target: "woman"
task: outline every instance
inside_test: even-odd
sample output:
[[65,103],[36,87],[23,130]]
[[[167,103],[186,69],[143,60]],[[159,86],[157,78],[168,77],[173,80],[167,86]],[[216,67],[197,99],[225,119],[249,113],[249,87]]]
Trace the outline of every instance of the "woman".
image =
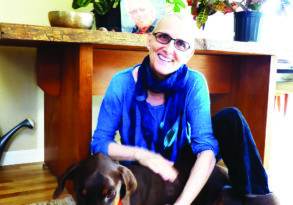
[[[191,149],[196,159],[187,182],[182,193],[176,201],[175,205],[189,205],[195,199],[211,174],[216,162],[216,157],[219,157],[219,145],[213,133],[210,111],[210,101],[206,81],[201,73],[189,69],[186,65],[194,53],[195,47],[195,24],[191,17],[172,14],[164,17],[159,21],[153,32],[147,37],[147,46],[149,54],[142,63],[119,73],[114,76],[108,88],[100,109],[97,127],[93,136],[91,145],[92,153],[101,152],[110,156],[115,159],[125,161],[136,161],[158,173],[165,180],[174,181],[178,172],[173,168],[173,164],[184,149]],[[267,177],[262,165],[250,132],[245,134],[241,132],[232,134],[236,134],[237,140],[242,142],[244,137],[249,137],[249,142],[244,145],[253,148],[249,152],[253,159],[246,161],[247,157],[243,157],[243,151],[239,155],[239,159],[234,158],[230,161],[228,157],[243,149],[235,148],[226,148],[232,136],[229,127],[222,126],[223,122],[233,124],[237,131],[242,129],[241,125],[249,130],[244,119],[239,111],[235,109],[225,109],[214,118],[214,129],[218,138],[225,137],[220,141],[221,154],[226,158],[233,189],[243,195],[250,194],[268,194]],[[118,129],[121,136],[121,144],[114,142],[114,135]],[[246,180],[256,171],[258,179],[255,186],[250,178]],[[237,168],[241,163],[241,171]],[[240,163],[236,165],[234,159]],[[251,164],[256,165],[251,168]]]

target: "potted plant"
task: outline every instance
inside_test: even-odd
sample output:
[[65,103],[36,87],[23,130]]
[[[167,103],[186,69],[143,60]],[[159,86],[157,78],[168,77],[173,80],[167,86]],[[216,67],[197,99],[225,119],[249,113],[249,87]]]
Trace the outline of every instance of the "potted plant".
[[[257,37],[258,30],[258,26],[260,21],[261,14],[259,11],[264,0],[238,0],[240,1],[234,0],[198,0],[196,21],[198,28],[203,28],[207,20],[209,15],[213,14],[218,11],[226,14],[234,11],[234,20],[235,40],[246,41],[256,41]],[[253,27],[254,31],[250,34],[246,33],[244,26]]]
[[77,9],[79,8],[89,6],[87,5],[92,4],[92,11],[95,15],[96,25],[97,29],[99,27],[104,27],[108,29],[109,30],[121,31],[121,25],[120,8],[119,6],[120,0],[73,0],[72,4],[72,8]]

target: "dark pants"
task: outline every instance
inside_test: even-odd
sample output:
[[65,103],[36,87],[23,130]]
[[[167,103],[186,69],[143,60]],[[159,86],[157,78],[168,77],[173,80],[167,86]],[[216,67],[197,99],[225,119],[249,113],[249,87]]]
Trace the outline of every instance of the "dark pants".
[[218,140],[220,149],[220,154],[228,169],[229,176],[233,190],[237,193],[242,195],[247,194],[265,194],[269,193],[268,182],[267,175],[262,165],[262,162],[251,132],[247,122],[241,112],[236,108],[225,108],[216,114],[212,119],[214,133]]

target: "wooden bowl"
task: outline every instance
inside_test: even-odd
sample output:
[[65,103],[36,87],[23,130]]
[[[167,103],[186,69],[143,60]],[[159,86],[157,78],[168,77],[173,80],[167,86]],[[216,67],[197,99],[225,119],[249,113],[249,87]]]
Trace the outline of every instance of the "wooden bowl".
[[94,21],[94,17],[93,13],[87,12],[64,11],[50,11],[48,14],[49,21],[51,26],[56,27],[78,28],[86,29],[90,29],[92,26]]

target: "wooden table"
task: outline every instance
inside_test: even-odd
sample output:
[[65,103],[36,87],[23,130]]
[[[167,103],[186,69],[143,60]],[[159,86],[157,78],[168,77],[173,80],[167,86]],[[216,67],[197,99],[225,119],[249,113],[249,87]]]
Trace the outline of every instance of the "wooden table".
[[[57,28],[38,26],[0,23],[0,45],[5,45],[37,47],[38,51],[36,68],[38,85],[42,88],[45,94],[44,106],[45,114],[45,162],[55,175],[60,175],[72,163],[84,158],[89,154],[89,145],[91,138],[92,95],[103,95],[112,75],[119,70],[140,62],[147,53],[145,46],[145,35],[84,30],[80,29]],[[189,66],[203,72],[207,78],[211,95],[212,109],[213,113],[226,106],[236,106],[241,109],[249,124],[262,157],[264,157],[266,140],[269,136],[270,113],[273,108],[274,86],[272,63],[274,59],[270,52],[254,43],[226,42],[220,42],[201,39],[196,39],[197,50],[190,62]]]

